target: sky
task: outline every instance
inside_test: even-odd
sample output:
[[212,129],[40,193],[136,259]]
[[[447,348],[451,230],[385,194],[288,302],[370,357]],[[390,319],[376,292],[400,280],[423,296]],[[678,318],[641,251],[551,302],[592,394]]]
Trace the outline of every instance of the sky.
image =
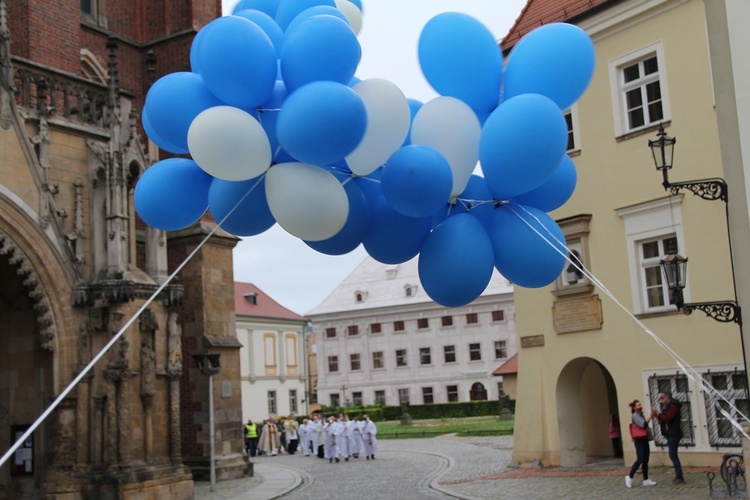
[[[422,76],[417,57],[418,38],[423,27],[432,17],[443,12],[463,12],[480,20],[499,40],[506,35],[521,11],[527,0],[362,0],[364,12],[362,29],[359,35],[362,57],[356,75],[360,79],[383,78],[397,85],[407,97],[425,102],[438,96]],[[343,256],[329,256],[317,253],[300,240],[288,234],[277,224],[265,233],[241,240],[234,249],[234,280],[253,283],[283,306],[299,314],[305,314],[323,301],[354,269],[367,256],[362,246]],[[239,0],[223,0],[224,14],[229,14]]]

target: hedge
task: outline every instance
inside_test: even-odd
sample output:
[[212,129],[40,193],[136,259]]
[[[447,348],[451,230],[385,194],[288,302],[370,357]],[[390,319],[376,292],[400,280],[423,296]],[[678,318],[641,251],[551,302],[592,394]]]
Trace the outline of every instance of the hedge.
[[[413,419],[419,420],[426,419],[457,418],[492,415],[499,415],[503,408],[508,408],[513,413],[515,409],[515,400],[507,400],[501,401],[496,400],[488,401],[456,402],[408,406],[408,412]],[[350,407],[346,408],[323,406],[323,412],[326,416],[346,413],[350,419],[356,417],[361,418],[363,414],[367,414],[374,421],[380,421],[399,420],[404,412],[401,406]]]

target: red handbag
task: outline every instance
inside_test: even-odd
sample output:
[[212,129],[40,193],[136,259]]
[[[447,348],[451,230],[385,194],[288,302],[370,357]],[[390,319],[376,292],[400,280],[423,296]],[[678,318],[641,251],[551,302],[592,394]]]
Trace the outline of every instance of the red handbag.
[[648,428],[642,428],[633,422],[630,422],[630,434],[633,439],[646,439],[648,436]]

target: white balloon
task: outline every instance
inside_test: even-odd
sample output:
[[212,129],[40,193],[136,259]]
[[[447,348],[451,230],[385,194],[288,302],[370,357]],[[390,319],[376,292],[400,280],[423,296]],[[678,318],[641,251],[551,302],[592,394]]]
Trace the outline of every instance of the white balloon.
[[356,5],[348,0],[335,0],[336,9],[340,9],[347,19],[355,35],[359,35],[362,25],[362,13]]
[[201,112],[192,122],[188,132],[188,147],[195,162],[207,173],[217,178],[232,181],[248,180],[263,174],[271,165],[271,147],[266,133],[258,121],[246,112],[232,106],[216,106]]
[[417,145],[425,145],[434,148],[444,156],[450,165],[453,173],[453,187],[451,193],[452,197],[458,196],[465,188],[479,160],[479,144],[482,130],[481,125],[475,113],[469,106],[459,99],[444,96],[432,100],[424,104],[417,113],[411,126],[411,143]]
[[271,213],[282,228],[294,236],[307,241],[319,241],[334,237],[343,227],[349,215],[349,204],[347,195],[343,186],[332,174],[320,167],[303,163],[290,162],[275,165],[268,171],[265,181],[266,196]]
[[404,94],[396,85],[387,80],[374,78],[362,81],[351,88],[357,93],[364,103],[367,115],[367,124],[364,136],[359,145],[345,158],[349,167],[356,175],[367,175],[385,163],[391,155],[401,147],[409,132],[411,117],[410,107]]

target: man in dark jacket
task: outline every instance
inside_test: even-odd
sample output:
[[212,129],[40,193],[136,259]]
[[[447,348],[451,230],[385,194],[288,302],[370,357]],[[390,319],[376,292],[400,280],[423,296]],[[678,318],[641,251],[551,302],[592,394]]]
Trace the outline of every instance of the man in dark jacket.
[[668,446],[669,456],[674,466],[676,477],[672,480],[673,484],[684,484],[684,479],[680,461],[678,455],[678,449],[680,441],[682,437],[681,418],[681,403],[673,398],[670,391],[660,392],[660,401],[662,402],[663,408],[661,412],[654,408],[651,412],[660,420],[662,433],[666,437]]

